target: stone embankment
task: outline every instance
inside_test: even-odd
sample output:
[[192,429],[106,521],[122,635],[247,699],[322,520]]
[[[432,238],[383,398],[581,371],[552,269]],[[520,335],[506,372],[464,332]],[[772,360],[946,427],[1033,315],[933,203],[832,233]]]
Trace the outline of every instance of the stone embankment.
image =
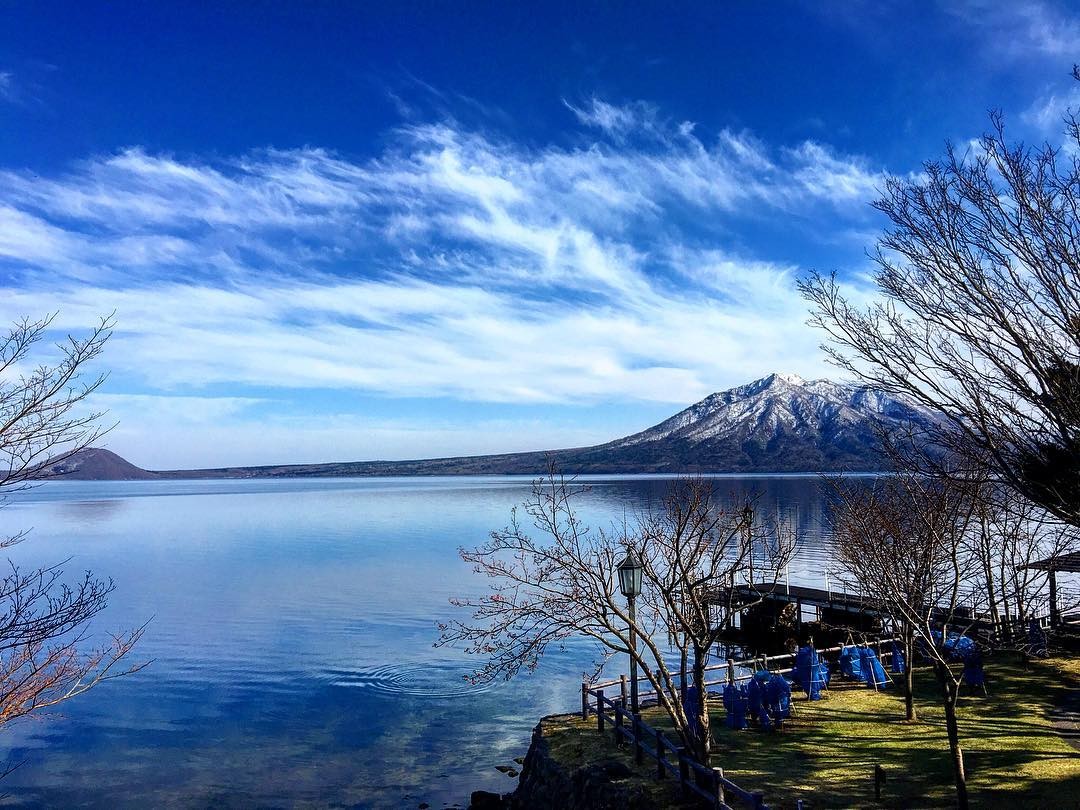
[[647,781],[637,776],[620,756],[596,756],[597,751],[586,751],[577,746],[564,744],[562,740],[568,736],[579,738],[583,735],[567,735],[567,725],[579,723],[574,715],[552,715],[541,720],[534,730],[530,747],[524,761],[517,789],[512,793],[501,795],[484,791],[473,792],[470,810],[616,810],[659,810],[671,804],[659,801]]

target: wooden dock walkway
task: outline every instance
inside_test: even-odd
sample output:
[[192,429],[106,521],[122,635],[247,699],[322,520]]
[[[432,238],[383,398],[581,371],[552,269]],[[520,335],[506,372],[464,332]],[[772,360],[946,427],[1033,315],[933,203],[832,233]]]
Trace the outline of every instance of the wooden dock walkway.
[[[753,602],[763,597],[766,601],[797,604],[804,607],[823,608],[874,615],[878,615],[878,611],[864,595],[848,593],[831,589],[824,589],[780,582],[764,582],[735,586],[734,604]],[[727,589],[719,595],[725,598]]]
[[[800,622],[804,608],[813,609],[820,618],[825,611],[837,611],[873,617],[884,617],[882,613],[874,604],[874,600],[863,594],[854,594],[833,589],[825,589],[781,582],[761,582],[721,588],[716,591],[711,600],[716,604],[732,604],[736,612],[741,612],[740,605],[750,605],[761,600],[767,603],[791,603],[796,605]],[[956,607],[955,616],[978,624],[989,623],[990,616],[974,615],[967,607]]]

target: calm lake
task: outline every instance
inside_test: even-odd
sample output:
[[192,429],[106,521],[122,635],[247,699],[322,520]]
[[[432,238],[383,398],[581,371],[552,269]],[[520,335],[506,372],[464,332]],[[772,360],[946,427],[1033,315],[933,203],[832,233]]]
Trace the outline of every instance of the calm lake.
[[[537,672],[508,682],[473,688],[463,681],[471,662],[457,650],[434,649],[435,621],[451,614],[448,598],[480,592],[486,585],[457,557],[456,548],[481,542],[490,530],[506,524],[511,508],[526,499],[531,485],[527,478],[454,478],[230,480],[48,483],[12,497],[0,514],[2,533],[33,529],[28,540],[7,554],[17,563],[35,566],[65,560],[71,580],[86,568],[117,582],[110,606],[94,626],[101,631],[135,627],[153,617],[135,658],[154,662],[135,676],[111,681],[50,713],[2,727],[8,759],[23,764],[0,785],[9,802],[33,806],[345,806],[389,808],[466,805],[472,789],[508,791],[517,783],[494,769],[526,753],[532,728],[542,714],[573,710],[594,649],[584,642],[550,652]],[[827,553],[822,527],[824,505],[816,477],[720,477],[720,492],[760,492],[759,510],[777,511],[800,528],[802,548],[790,571],[791,582],[819,582]],[[658,477],[585,478],[591,487],[579,504],[592,525],[629,518],[664,495],[670,482]]]

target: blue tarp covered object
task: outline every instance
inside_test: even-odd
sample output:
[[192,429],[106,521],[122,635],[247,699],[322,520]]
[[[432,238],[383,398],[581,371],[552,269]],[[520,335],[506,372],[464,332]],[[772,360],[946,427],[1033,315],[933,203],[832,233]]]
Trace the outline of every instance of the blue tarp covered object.
[[875,651],[868,646],[861,646],[859,650],[862,674],[867,685],[873,688],[879,688],[888,685],[890,681]]
[[963,660],[963,683],[970,687],[981,687],[985,689],[985,679],[982,655],[976,647]]
[[769,730],[777,723],[790,716],[791,708],[791,683],[781,675],[762,670],[754,674],[745,688],[745,695],[750,716],[756,720],[762,730]]
[[791,704],[791,684],[781,675],[775,673],[769,680],[765,688],[767,708],[774,721],[778,722],[790,716]]
[[905,666],[906,663],[903,650],[898,642],[894,641],[891,644],[892,660],[891,669],[894,674],[902,674],[906,671]]
[[828,686],[828,665],[821,660],[816,650],[809,646],[798,648],[796,656],[796,665],[793,671],[793,676],[811,700],[819,700],[821,689]]
[[871,687],[875,686],[880,687],[888,684],[889,680],[874,650],[864,645],[849,645],[842,648],[839,660],[841,670],[843,674],[850,678],[862,681]]
[[839,657],[839,664],[842,674],[850,678],[860,680],[864,680],[861,664],[861,657],[857,647],[851,645],[842,647]]
[[769,677],[769,672],[761,671],[754,674],[747,686],[747,694],[749,711],[751,716],[757,719],[762,729],[767,730],[771,727],[770,718],[765,706],[765,685]]
[[729,728],[738,729],[745,729],[747,725],[748,698],[744,689],[734,684],[728,684],[725,688],[723,694],[723,702],[727,715],[727,724]]
[[[975,642],[969,637],[957,634],[950,634],[944,645],[945,650],[953,660],[963,660],[977,651]],[[936,640],[940,641],[940,634],[936,634]]]

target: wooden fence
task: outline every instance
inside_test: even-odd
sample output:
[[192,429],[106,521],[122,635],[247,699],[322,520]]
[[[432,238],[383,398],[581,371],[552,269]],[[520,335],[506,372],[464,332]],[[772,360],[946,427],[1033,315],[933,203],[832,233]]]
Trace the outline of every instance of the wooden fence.
[[[726,801],[731,795],[755,810],[768,810],[763,792],[745,790],[725,777],[721,768],[709,768],[697,762],[683,746],[630,711],[628,707],[628,678],[622,674],[619,679],[591,684],[583,681],[581,689],[581,716],[586,722],[593,715],[596,719],[598,733],[605,733],[608,725],[618,745],[633,745],[635,763],[642,764],[646,755],[656,762],[656,779],[661,780],[670,776],[677,779],[684,799],[696,795],[716,810],[732,810]],[[706,688],[751,679],[753,674],[737,674],[738,669],[790,670],[795,663],[795,653],[738,660],[729,659],[725,662],[706,667]],[[882,652],[882,645],[892,643],[890,638],[869,643],[883,663],[892,652]],[[840,652],[842,645],[818,650],[820,656]],[[656,696],[654,689],[640,693],[638,700]],[[708,673],[724,673],[722,678],[708,680]],[[639,681],[649,682],[643,676]],[[612,697],[617,687],[617,697]]]
[[717,810],[732,810],[725,800],[730,792],[757,810],[767,810],[763,793],[746,791],[724,777],[722,769],[706,767],[697,762],[683,747],[627,709],[621,698],[613,700],[605,695],[603,687],[583,692],[583,719],[588,719],[590,713],[595,714],[598,732],[604,734],[606,725],[610,724],[617,745],[633,744],[635,763],[642,764],[646,755],[656,761],[656,779],[661,780],[671,776],[677,779],[684,799],[696,795]]

